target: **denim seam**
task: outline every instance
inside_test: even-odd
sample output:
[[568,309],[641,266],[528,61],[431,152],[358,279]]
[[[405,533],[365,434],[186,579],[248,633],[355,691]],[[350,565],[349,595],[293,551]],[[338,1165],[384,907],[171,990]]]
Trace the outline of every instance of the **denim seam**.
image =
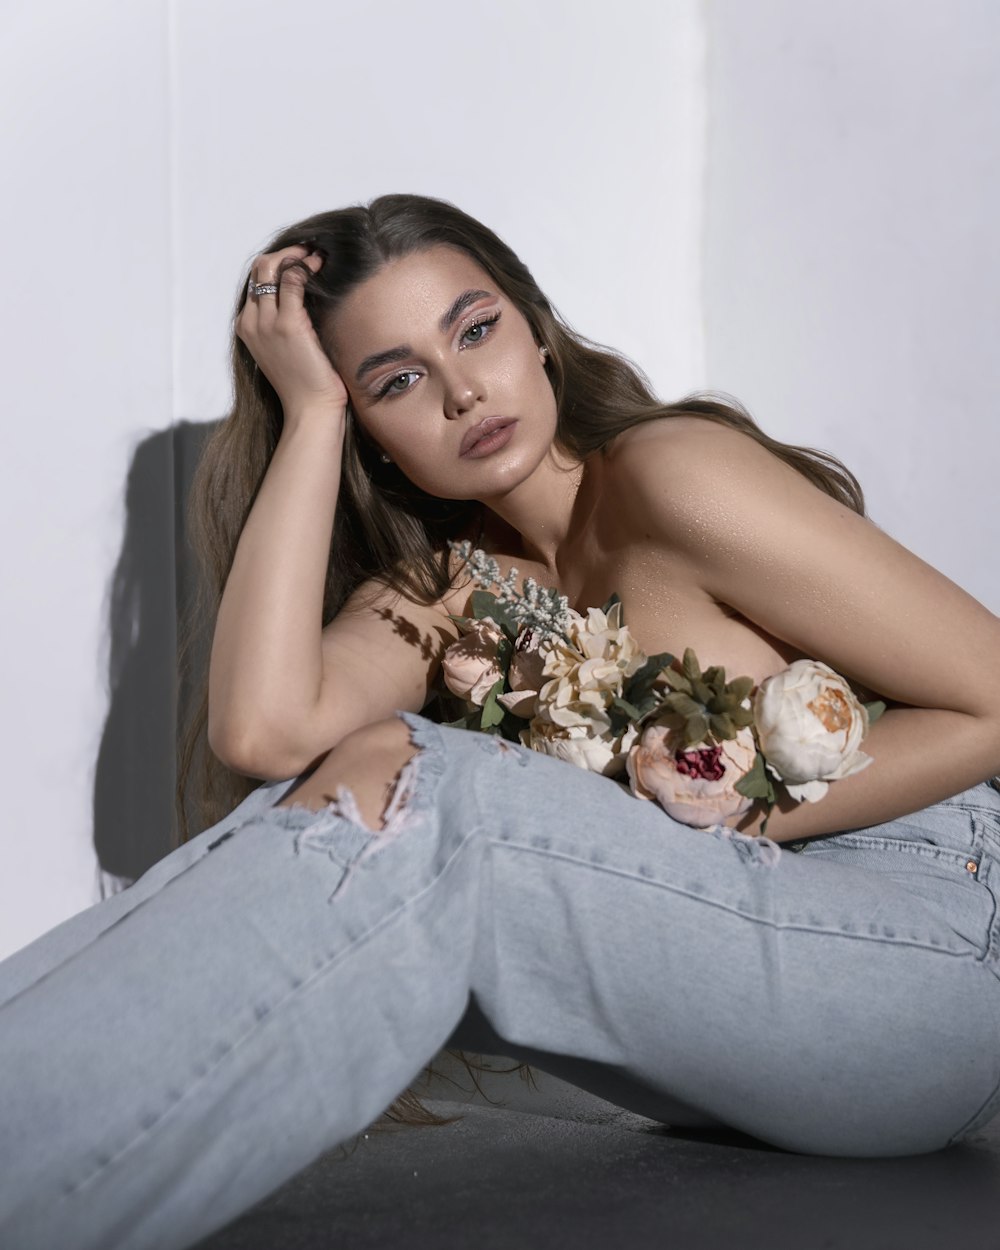
[[978,819],[974,823],[975,842],[978,866],[977,879],[980,885],[988,891],[993,902],[993,914],[989,923],[987,935],[987,948],[985,958],[988,963],[995,964],[1000,960],[1000,898],[997,893],[1000,888],[1000,848],[994,849],[992,839],[987,836],[987,821]]
[[[1000,1109],[1000,1079],[981,1107],[947,1140],[946,1145],[958,1143],[964,1138],[992,1121]],[[994,1013],[997,1023],[997,1031],[1000,1035],[1000,995],[992,998]]]
[[308,988],[332,971],[345,956],[353,952],[388,925],[396,921],[407,909],[435,887],[479,830],[477,825],[463,835],[460,843],[433,879],[416,894],[405,900],[363,933],[348,941],[346,946],[328,958],[324,964],[296,983],[269,1008],[266,1015],[256,1019],[247,1030],[228,1046],[224,1052],[151,1122],[143,1126],[141,1130],[114,1154],[80,1180],[64,1188],[58,1200],[65,1201],[93,1182],[152,1132],[170,1113],[229,1059],[235,1051],[274,1019],[276,1010],[284,1006],[302,990]]
[[981,963],[973,949],[959,950],[918,940],[850,932],[840,928],[823,928],[808,924],[777,921],[755,915],[743,909],[679,887],[611,865],[595,863],[565,852],[540,848],[506,838],[486,834],[491,844],[501,847],[511,847],[542,856],[561,858],[588,868],[610,873],[683,896],[774,929],[807,932],[888,945],[910,947],[958,958],[969,958]]
[[834,851],[840,846],[865,848],[935,858],[947,859],[953,857],[956,861],[969,859],[969,852],[957,848],[930,843],[921,843],[906,839],[872,836],[850,833],[845,833],[830,839]]

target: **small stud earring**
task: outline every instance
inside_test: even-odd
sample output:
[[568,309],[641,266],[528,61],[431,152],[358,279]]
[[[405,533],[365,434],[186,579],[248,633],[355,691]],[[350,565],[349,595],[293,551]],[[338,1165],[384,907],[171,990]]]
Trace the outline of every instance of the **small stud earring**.
[[549,350],[546,346],[542,345],[539,349],[541,355],[545,358],[547,358],[549,354]]
[[380,458],[383,463],[388,464],[392,464],[391,458],[384,452],[382,452]]

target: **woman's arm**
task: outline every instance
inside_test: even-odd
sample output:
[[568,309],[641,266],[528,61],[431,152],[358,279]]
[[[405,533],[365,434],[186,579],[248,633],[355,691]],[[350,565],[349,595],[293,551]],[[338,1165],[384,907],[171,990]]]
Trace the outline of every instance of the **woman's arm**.
[[247,299],[237,321],[237,332],[282,400],[283,430],[241,533],[220,604],[210,658],[207,740],[215,754],[233,770],[269,780],[297,775],[350,730],[398,709],[420,710],[443,648],[441,637],[455,632],[445,613],[408,604],[381,588],[362,587],[324,630],[322,624],[324,594],[339,487],[348,395],[303,309],[303,271],[282,266],[299,261],[314,272],[322,261],[298,244],[257,259],[255,276],[280,283],[280,295]]
[[[825,494],[747,435],[711,422],[693,420],[639,428],[614,451],[620,481],[629,482],[621,498],[634,523],[687,559],[701,587],[770,633],[903,707],[890,707],[871,728],[862,748],[875,761],[861,772],[835,782],[819,803],[789,801],[772,811],[766,836],[782,841],[881,823],[931,805],[1000,772],[1000,620],[970,595],[868,521]],[[743,831],[758,832],[764,813],[756,811],[734,824]]]

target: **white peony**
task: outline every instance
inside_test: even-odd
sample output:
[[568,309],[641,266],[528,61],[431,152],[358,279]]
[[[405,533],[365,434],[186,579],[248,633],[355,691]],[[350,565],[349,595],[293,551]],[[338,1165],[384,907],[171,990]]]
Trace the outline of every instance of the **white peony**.
[[828,790],[828,782],[858,773],[874,760],[858,749],[869,728],[868,713],[844,678],[820,661],[801,658],[784,670],[764,680],[753,697],[753,712],[760,748],[773,775],[782,780],[789,794],[797,800],[818,801]]

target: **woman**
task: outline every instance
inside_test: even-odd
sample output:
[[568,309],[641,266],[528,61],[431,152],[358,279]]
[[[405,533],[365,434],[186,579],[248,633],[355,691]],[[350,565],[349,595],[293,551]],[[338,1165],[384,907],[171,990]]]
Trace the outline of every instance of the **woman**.
[[[632,1109],[673,1124],[726,1123],[791,1151],[872,1156],[928,1152],[962,1139],[1000,1111],[1000,794],[986,782],[1000,769],[1000,621],[975,600],[867,521],[857,481],[831,457],[769,440],[739,407],[697,397],[663,406],[630,364],[568,330],[510,249],[481,225],[440,200],[388,195],[361,207],[315,216],[280,233],[255,263],[235,315],[235,409],[204,454],[197,484],[202,545],[220,593],[208,682],[208,757],[244,779],[243,802],[124,891],[54,930],[0,968],[4,1147],[0,1241],[21,1246],[185,1247],[231,1219],[328,1149],[371,1124],[445,1044],[532,1062]],[[621,596],[629,628],[646,653],[685,651],[759,682],[803,656],[823,661],[888,708],[864,740],[873,765],[832,785],[822,802],[781,802],[762,837],[763,804],[698,831],[604,778],[496,738],[435,723],[424,715],[473,588],[448,543],[461,538],[561,591],[578,610]]]

